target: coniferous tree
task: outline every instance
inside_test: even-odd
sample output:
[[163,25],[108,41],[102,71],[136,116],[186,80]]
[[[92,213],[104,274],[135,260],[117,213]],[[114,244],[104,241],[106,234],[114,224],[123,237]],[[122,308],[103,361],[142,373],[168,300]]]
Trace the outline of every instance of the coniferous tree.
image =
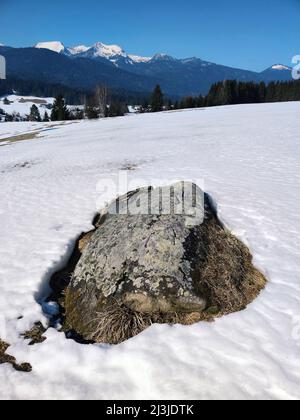
[[40,112],[39,111],[38,107],[34,104],[33,104],[30,110],[29,121],[33,121],[40,122],[41,120]]
[[198,97],[197,106],[198,107],[200,108],[205,106],[205,98],[201,95]]
[[84,111],[83,109],[77,107],[77,108],[74,109],[70,114],[70,119],[75,120],[80,120],[84,119],[85,116]]
[[217,99],[218,92],[220,88],[220,84],[215,83],[215,84],[212,85],[208,94],[206,98],[206,103],[208,107],[216,105],[218,102],[218,97]]
[[95,98],[93,97],[88,97],[86,100],[85,109],[84,113],[85,113],[86,118],[91,119],[95,119],[99,118],[99,114],[98,109],[96,105]]
[[13,116],[8,114],[6,114],[5,117],[5,122],[12,122],[13,120]]
[[174,110],[178,110],[180,108],[179,103],[178,101],[175,101],[173,108]]
[[113,117],[124,116],[128,111],[128,107],[123,103],[119,101],[113,101],[110,105],[107,112],[107,116],[109,117]]
[[86,105],[85,110],[85,114],[88,119],[95,119],[99,118],[99,115],[95,107],[94,107],[90,105]]
[[48,111],[45,111],[43,119],[43,122],[49,122],[50,120],[49,116],[47,112]]
[[141,107],[140,108],[140,113],[144,113],[149,112],[149,104],[148,100],[144,100]]
[[198,104],[198,99],[190,96],[183,98],[183,99],[180,104],[180,108],[183,109],[185,109],[196,108]]
[[261,103],[265,102],[267,90],[266,88],[266,84],[263,82],[261,82],[259,86],[259,99]]
[[158,85],[157,85],[154,90],[152,94],[150,103],[151,105],[151,111],[154,112],[159,112],[163,110],[164,102],[164,96],[160,86]]
[[167,105],[166,109],[168,110],[172,110],[173,108],[173,104],[171,99],[169,99],[167,103]]
[[69,112],[64,99],[62,95],[58,95],[55,100],[53,106],[51,114],[51,121],[64,121],[69,119]]

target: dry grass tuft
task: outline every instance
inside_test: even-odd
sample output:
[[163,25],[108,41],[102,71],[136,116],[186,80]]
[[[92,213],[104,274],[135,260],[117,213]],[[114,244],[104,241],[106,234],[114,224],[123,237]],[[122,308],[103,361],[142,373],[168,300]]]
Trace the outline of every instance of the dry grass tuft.
[[97,317],[91,321],[88,329],[92,329],[89,339],[99,343],[103,342],[113,344],[117,344],[137,335],[152,324],[152,320],[150,316],[132,311],[124,305],[120,305],[116,300],[111,305],[107,307],[105,311],[97,313]]
[[26,363],[18,364],[16,363],[16,359],[12,356],[6,354],[7,349],[9,348],[9,344],[6,343],[0,339],[0,364],[4,364],[7,363],[13,366],[14,369],[21,372],[31,372],[32,368],[30,364]]
[[237,238],[228,231],[216,225],[210,225],[205,233],[206,241],[202,241],[205,248],[202,253],[203,259],[198,270],[196,270],[195,284],[206,297],[209,303],[214,309],[215,317],[245,309],[259,294],[266,284],[266,278],[252,265],[252,256],[249,249]]
[[214,317],[211,314],[195,312],[191,313],[158,313],[146,314],[133,311],[124,305],[115,300],[102,312],[98,312],[96,318],[95,318],[85,326],[85,330],[91,331],[88,337],[88,340],[99,343],[119,344],[139,334],[149,327],[154,324],[168,324],[172,325],[177,324],[188,325],[192,325],[200,321],[212,321]]

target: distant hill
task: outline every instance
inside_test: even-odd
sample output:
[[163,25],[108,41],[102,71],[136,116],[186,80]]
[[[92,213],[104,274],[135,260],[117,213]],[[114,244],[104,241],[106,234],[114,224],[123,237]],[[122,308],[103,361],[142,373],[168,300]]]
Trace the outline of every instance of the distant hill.
[[275,80],[280,81],[287,81],[291,79],[292,78],[291,76],[292,68],[281,64],[276,64],[267,69],[260,74],[262,75],[263,79],[271,81]]

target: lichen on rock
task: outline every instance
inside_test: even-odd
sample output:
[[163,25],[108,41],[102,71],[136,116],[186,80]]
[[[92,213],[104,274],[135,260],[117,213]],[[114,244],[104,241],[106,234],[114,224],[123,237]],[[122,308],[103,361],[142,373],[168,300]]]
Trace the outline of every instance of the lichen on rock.
[[153,323],[178,323],[189,324],[203,320],[211,320],[218,316],[243,309],[256,297],[265,285],[265,278],[252,266],[252,257],[247,247],[222,226],[208,196],[196,185],[188,183],[180,183],[167,187],[154,189],[146,188],[128,193],[114,201],[102,213],[96,230],[88,236],[82,249],[82,255],[76,266],[65,295],[65,329],[74,330],[85,339],[98,342],[119,343],[139,333]]

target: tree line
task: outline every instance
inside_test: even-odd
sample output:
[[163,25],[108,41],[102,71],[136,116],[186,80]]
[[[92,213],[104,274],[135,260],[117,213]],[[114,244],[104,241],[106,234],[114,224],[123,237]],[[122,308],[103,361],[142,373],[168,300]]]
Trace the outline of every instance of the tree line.
[[[23,80],[11,76],[4,80],[0,80],[0,97],[16,94],[25,96],[44,97],[51,97],[55,98],[62,95],[68,105],[84,105],[86,102],[86,98],[92,98],[94,94],[95,89],[85,89],[75,88],[60,84],[55,84],[43,81],[33,80]],[[109,95],[112,100],[135,104],[140,103],[148,96],[148,93],[133,92],[125,90],[125,89],[111,88],[109,94]]]
[[183,99],[173,101],[165,97],[159,85],[157,86],[148,100],[140,107],[139,112],[155,112],[165,110],[170,110],[227,105],[254,103],[283,102],[294,101],[300,101],[300,81],[278,82],[271,82],[267,84],[263,82],[259,83],[249,82],[239,82],[235,80],[226,80],[212,85],[209,93],[205,96],[201,95],[197,97],[191,96],[184,97]]
[[88,119],[94,119],[111,117],[124,116],[128,111],[126,104],[119,101],[109,99],[109,89],[105,86],[98,86],[94,95],[86,98],[84,107],[76,107],[73,109],[69,109],[63,96],[59,95],[55,100],[49,117],[46,110],[43,119],[36,105],[32,105],[29,117],[28,116],[29,121],[59,121]]
[[[0,109],[0,120],[8,121],[33,121],[38,122],[59,121],[88,119],[92,119],[112,117],[122,116],[129,111],[126,103],[111,96],[108,88],[104,85],[102,86],[98,86],[93,94],[85,95],[83,99],[84,105],[71,107],[66,104],[67,103],[63,95],[59,94],[55,99],[53,105],[47,106],[47,107],[42,116],[40,110],[34,103],[31,107],[29,115],[25,116],[25,117],[15,113],[11,114],[5,113],[4,110]],[[3,99],[4,105],[9,105],[10,101],[6,98]]]
[[56,97],[62,94],[66,101],[70,105],[74,105],[81,104],[83,99],[88,92],[82,89],[76,89],[66,86],[59,84],[53,84],[40,81],[22,80],[11,77],[5,80],[0,80],[0,97],[11,95],[15,93],[25,96],[46,97]]
[[[144,100],[142,104],[137,107],[137,112],[143,113],[148,112],[159,112],[165,110],[170,110],[240,104],[291,101],[300,101],[300,81],[262,83],[246,82],[239,82],[235,80],[227,80],[213,84],[209,92],[206,96],[188,96],[178,100],[171,99],[166,96],[159,85],[157,85],[149,98]],[[96,87],[93,93],[86,93],[77,91],[73,99],[79,99],[83,105],[71,108],[66,105],[68,96],[61,93],[57,95],[53,106],[41,115],[39,109],[36,105],[32,105],[29,115],[24,118],[17,114],[9,115],[0,109],[0,120],[11,121],[20,121],[24,120],[37,121],[51,121],[106,118],[107,117],[115,117],[125,115],[128,111],[128,107],[125,101],[111,95],[110,91],[104,84]],[[4,104],[9,102],[6,98]],[[59,86],[57,88],[59,92]]]

